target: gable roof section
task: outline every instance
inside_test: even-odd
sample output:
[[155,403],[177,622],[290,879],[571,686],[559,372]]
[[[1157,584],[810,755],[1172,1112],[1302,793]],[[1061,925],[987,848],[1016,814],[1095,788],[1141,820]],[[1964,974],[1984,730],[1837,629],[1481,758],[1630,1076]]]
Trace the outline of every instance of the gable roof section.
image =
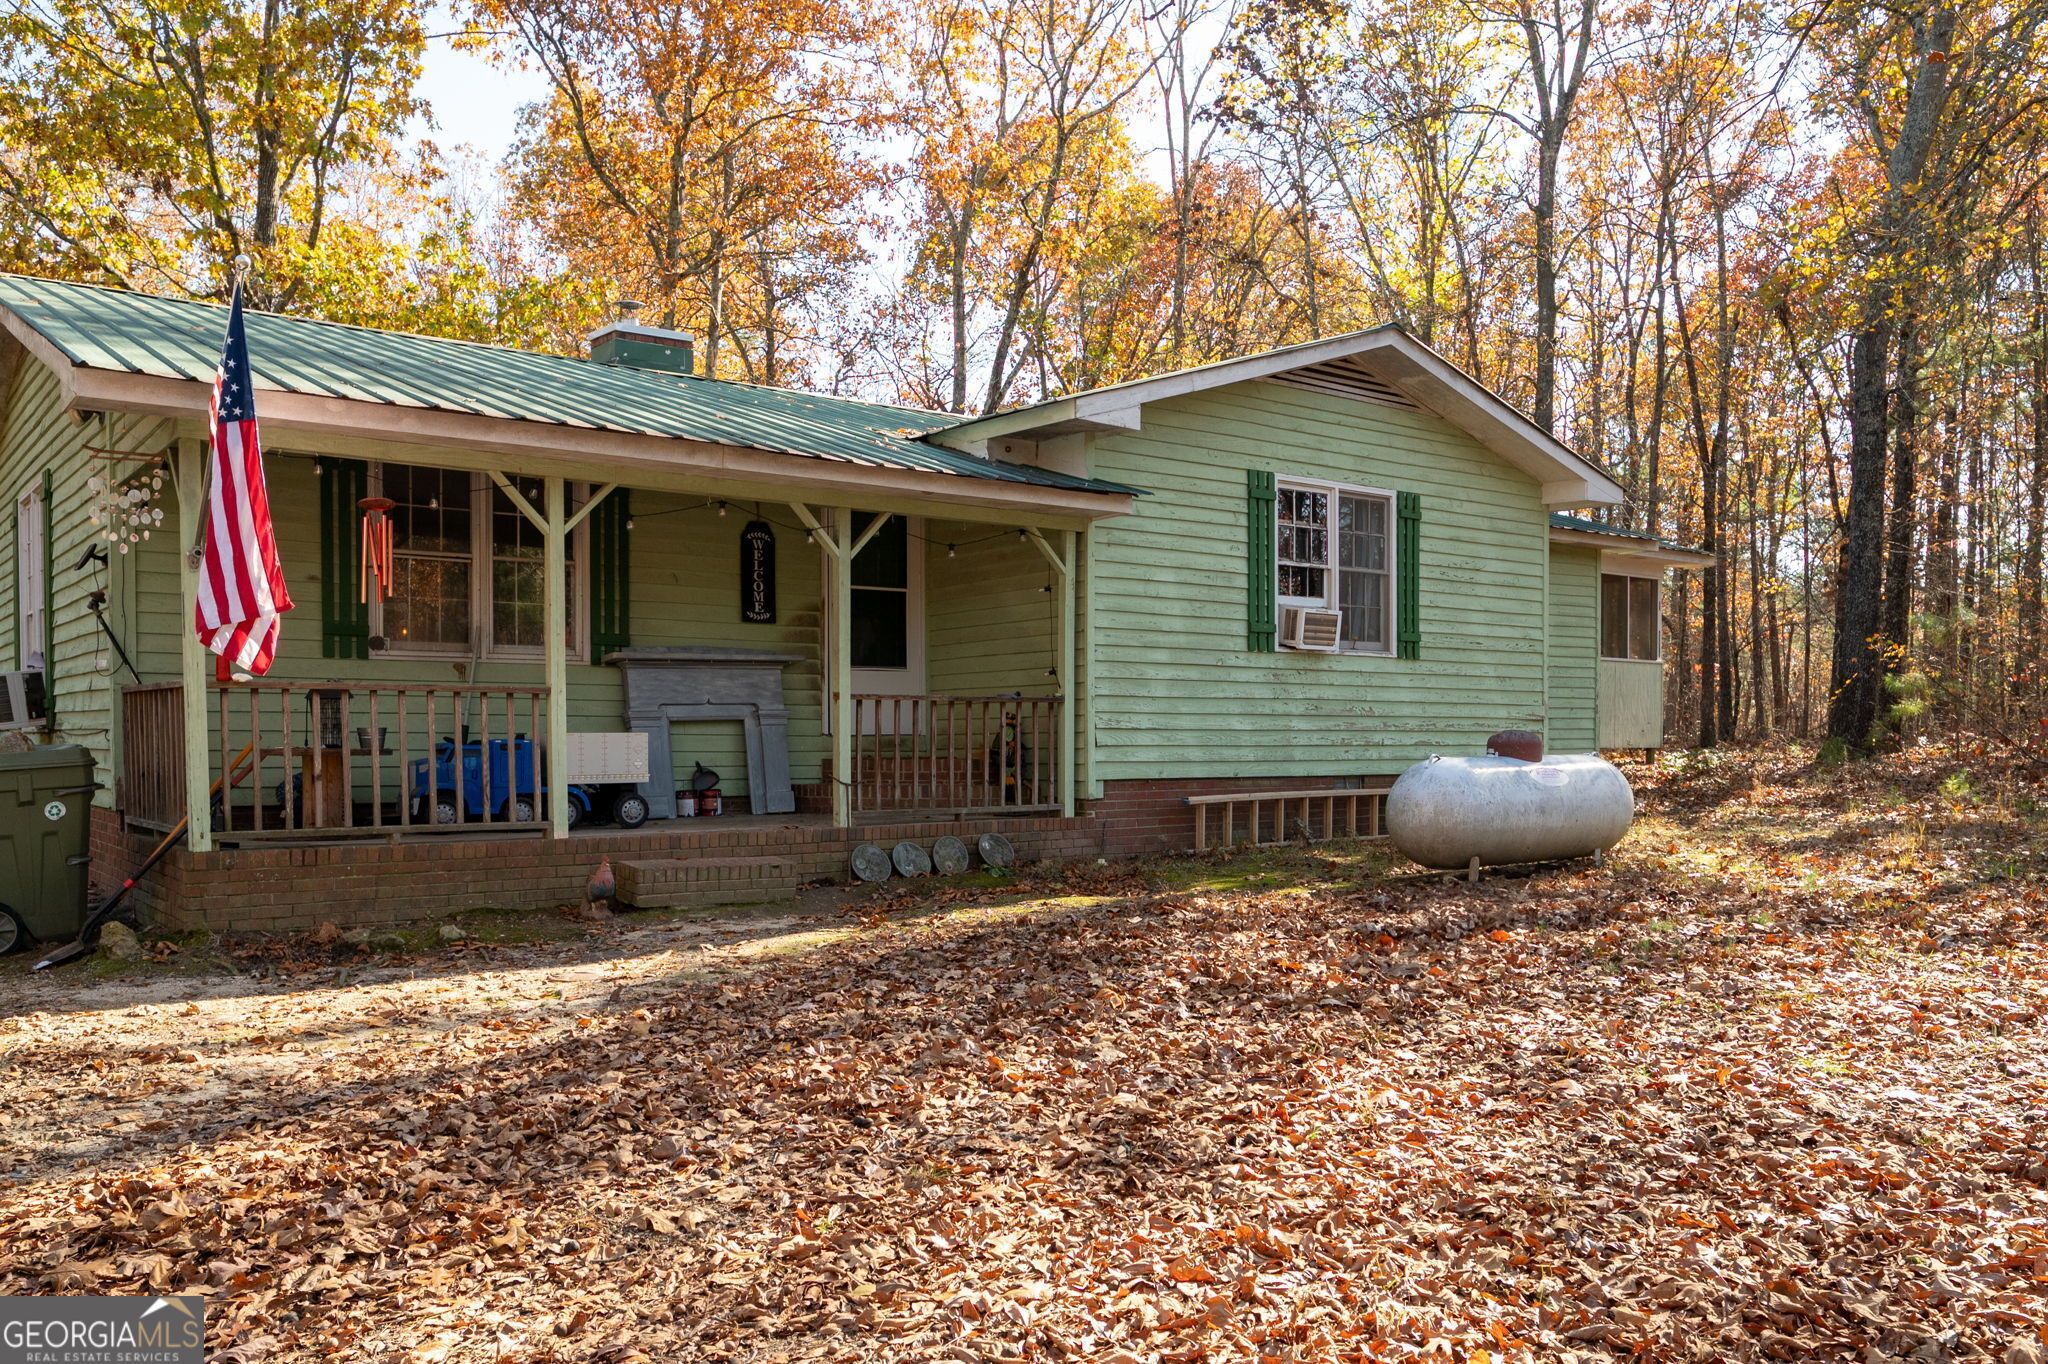
[[1143,404],[1233,384],[1355,360],[1408,401],[1451,422],[1542,484],[1544,503],[1552,507],[1620,503],[1624,493],[1610,475],[1531,422],[1513,406],[1394,323],[1377,327],[1101,388],[933,430],[925,439],[964,450],[985,449],[988,441],[1005,436],[1052,436],[1076,432],[1141,429]]
[[[587,360],[249,310],[245,317],[259,390],[638,436],[666,437],[869,467],[1127,496],[1135,489],[1031,466],[986,460],[919,439],[958,420],[957,416],[754,385],[600,364]],[[84,404],[89,390],[114,392],[126,376],[211,385],[225,323],[225,305],[0,273],[0,320],[36,355],[68,378]]]

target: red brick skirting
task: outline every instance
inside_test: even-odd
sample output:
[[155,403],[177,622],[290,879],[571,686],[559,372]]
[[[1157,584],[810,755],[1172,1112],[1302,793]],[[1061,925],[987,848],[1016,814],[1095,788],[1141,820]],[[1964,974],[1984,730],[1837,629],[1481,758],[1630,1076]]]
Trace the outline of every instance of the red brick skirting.
[[[562,839],[421,840],[404,843],[227,849],[199,855],[179,846],[138,886],[134,903],[154,924],[181,929],[295,931],[330,922],[342,927],[420,921],[481,907],[528,909],[575,903],[601,855],[618,861],[636,858],[726,858],[776,855],[788,869],[774,880],[734,887],[734,900],[763,899],[821,880],[847,880],[851,849],[866,841],[888,847],[905,838],[927,845],[946,833],[972,841],[985,831],[998,830],[1012,841],[1021,860],[1061,860],[1098,854],[1102,836],[1096,820],[1053,817],[859,826],[855,831],[822,825],[705,830],[701,821],[687,832],[589,833]],[[121,831],[113,813],[95,811],[93,879],[105,889],[117,884],[155,842],[148,834]]]
[[[292,931],[332,922],[342,927],[421,921],[479,907],[542,908],[575,902],[598,859],[782,857],[788,870],[769,881],[735,887],[734,899],[761,899],[821,880],[845,881],[855,845],[913,840],[928,846],[945,833],[972,840],[989,829],[1008,835],[1023,861],[1186,852],[1193,845],[1194,813],[1184,802],[1186,795],[1382,786],[1386,778],[1256,777],[1117,781],[1072,820],[1051,817],[921,822],[842,829],[815,822],[768,828],[708,828],[699,820],[688,831],[590,832],[561,841],[536,838],[245,848],[195,854],[178,846],[137,886],[132,902],[153,923],[174,928]],[[94,809],[92,881],[103,893],[118,885],[154,847],[158,835],[124,828],[115,812]]]

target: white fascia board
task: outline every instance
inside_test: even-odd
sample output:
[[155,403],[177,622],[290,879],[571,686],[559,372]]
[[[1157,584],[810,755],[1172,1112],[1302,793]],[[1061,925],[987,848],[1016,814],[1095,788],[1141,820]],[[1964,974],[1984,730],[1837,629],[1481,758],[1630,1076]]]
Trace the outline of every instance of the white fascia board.
[[1602,551],[1602,568],[1607,571],[1659,575],[1667,568],[1687,570],[1704,568],[1716,562],[1717,556],[1696,551],[1676,550],[1663,547],[1637,549],[1607,549]]

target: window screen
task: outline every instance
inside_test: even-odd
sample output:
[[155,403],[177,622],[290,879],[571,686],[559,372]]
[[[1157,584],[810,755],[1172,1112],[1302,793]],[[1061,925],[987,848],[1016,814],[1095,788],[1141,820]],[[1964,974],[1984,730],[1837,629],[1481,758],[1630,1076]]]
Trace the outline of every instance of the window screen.
[[1603,658],[1653,661],[1659,658],[1660,629],[1659,582],[1655,579],[1603,573],[1601,580],[1600,620],[1600,653]]
[[[894,515],[856,556],[851,571],[851,664],[853,668],[903,670],[909,668],[909,542],[907,521]],[[856,513],[852,521],[855,540],[874,522],[874,514]]]

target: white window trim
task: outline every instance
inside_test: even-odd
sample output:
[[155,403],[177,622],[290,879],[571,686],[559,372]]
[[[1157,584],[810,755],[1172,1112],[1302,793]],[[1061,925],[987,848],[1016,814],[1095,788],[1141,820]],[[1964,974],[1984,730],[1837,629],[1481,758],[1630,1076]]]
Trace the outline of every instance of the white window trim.
[[[1599,661],[1662,666],[1662,597],[1663,579],[1645,574],[1620,572],[1602,569],[1600,575],[1602,582],[1609,577],[1620,578],[1631,582],[1646,581],[1654,584],[1657,599],[1655,616],[1657,637],[1652,655],[1647,658],[1638,658],[1631,655],[1609,655],[1604,652],[1604,590],[1596,591],[1596,634],[1602,647]],[[1623,623],[1626,636],[1628,618],[1632,618],[1632,611]]]
[[[1398,545],[1398,494],[1392,489],[1283,475],[1276,477],[1273,568],[1275,600],[1278,607],[1302,607],[1326,610],[1340,610],[1340,569],[1337,563],[1337,498],[1346,495],[1379,499],[1386,503],[1389,568],[1384,633],[1388,644],[1378,648],[1341,642],[1337,652],[1345,655],[1373,658],[1392,658],[1397,652],[1399,581],[1400,568]],[[1331,560],[1325,569],[1326,594],[1323,598],[1291,596],[1279,593],[1279,490],[1322,492],[1331,498],[1331,522],[1327,529]]]
[[47,565],[48,508],[40,475],[16,499],[16,581],[17,665],[27,671],[46,670],[49,639]]
[[[471,491],[470,594],[470,646],[392,647],[384,631],[384,600],[374,596],[369,604],[369,630],[372,638],[387,638],[385,647],[371,651],[373,657],[410,660],[478,660],[539,663],[545,660],[545,646],[497,645],[492,637],[494,613],[491,609],[491,495],[497,488],[487,473],[456,470],[469,476]],[[588,589],[588,538],[590,521],[588,516],[569,533],[570,578],[566,588],[574,622],[566,658],[579,665],[589,661],[590,615]],[[382,497],[384,461],[370,461],[365,488],[370,495]],[[588,484],[575,481],[567,485],[566,500],[571,515],[588,495]]]
[[[902,669],[850,669],[850,685],[854,694],[924,695],[927,685],[927,635],[926,548],[923,536],[925,522],[921,516],[897,516],[905,523],[907,535],[906,610],[906,667]],[[827,638],[831,637],[830,611],[837,594],[828,595],[826,616]],[[826,566],[828,575],[833,568],[829,561]]]
[[[928,547],[924,539],[925,519],[917,516],[902,516],[909,538],[907,549],[907,667],[903,669],[849,669],[849,683],[851,695],[925,695],[928,687],[926,562]],[[821,583],[825,585],[821,614],[821,652],[827,689],[821,729],[827,736],[833,732],[834,708],[830,703],[832,664],[829,656],[830,642],[835,636],[836,592],[833,575],[841,570],[836,560],[820,545]],[[893,733],[893,716],[871,712],[859,718],[856,731],[871,734]],[[822,523],[830,530],[834,522],[829,512]]]

